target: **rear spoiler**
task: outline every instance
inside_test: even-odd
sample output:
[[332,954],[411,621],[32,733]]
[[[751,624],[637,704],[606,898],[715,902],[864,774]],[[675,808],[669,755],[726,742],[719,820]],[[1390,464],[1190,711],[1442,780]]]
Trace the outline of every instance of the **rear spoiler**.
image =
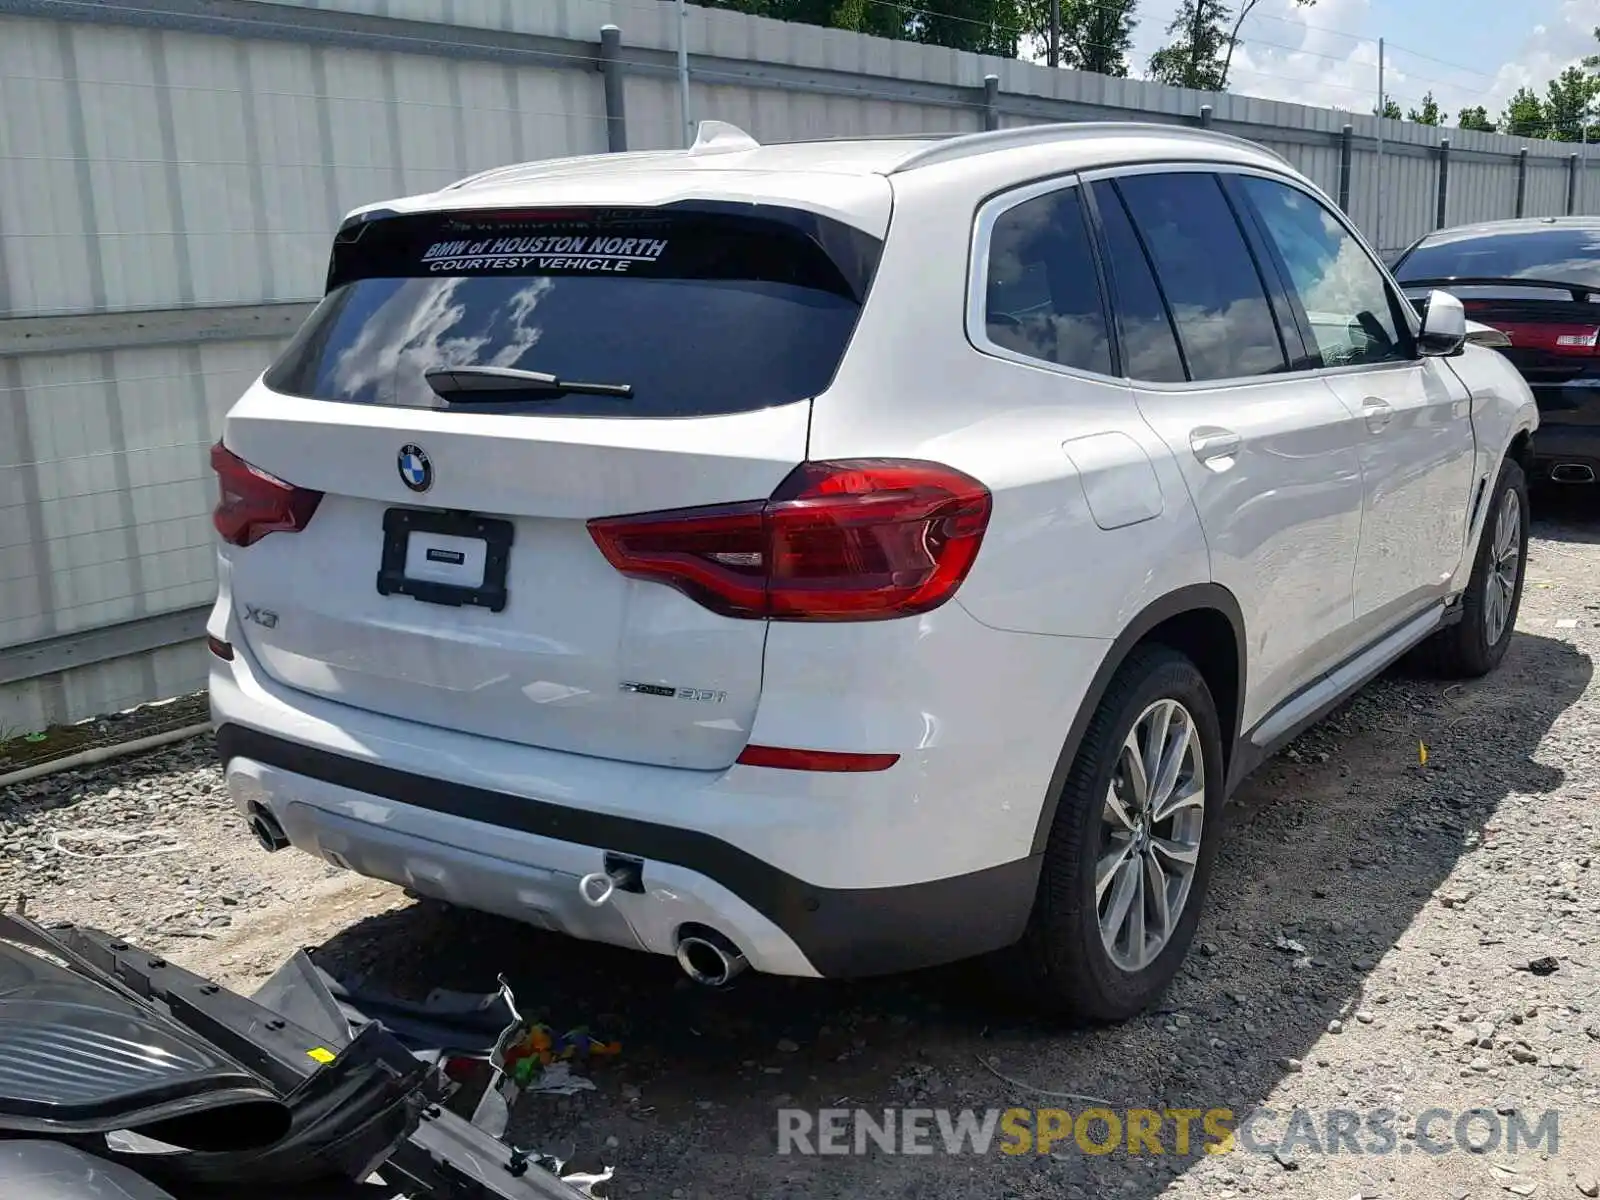
[[1397,280],[1403,291],[1439,288],[1447,291],[1454,287],[1495,287],[1540,288],[1567,292],[1575,302],[1586,302],[1600,293],[1600,286],[1593,286],[1571,282],[1522,277],[1492,277],[1460,276],[1451,277]]

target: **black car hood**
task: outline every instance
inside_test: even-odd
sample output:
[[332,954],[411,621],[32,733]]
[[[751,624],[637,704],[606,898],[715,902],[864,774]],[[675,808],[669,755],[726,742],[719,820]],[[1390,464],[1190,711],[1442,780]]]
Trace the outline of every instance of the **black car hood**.
[[187,1150],[239,1150],[270,1144],[282,1138],[290,1123],[289,1109],[261,1080],[110,979],[99,979],[66,967],[45,952],[0,939],[0,1131],[66,1134],[131,1130]]

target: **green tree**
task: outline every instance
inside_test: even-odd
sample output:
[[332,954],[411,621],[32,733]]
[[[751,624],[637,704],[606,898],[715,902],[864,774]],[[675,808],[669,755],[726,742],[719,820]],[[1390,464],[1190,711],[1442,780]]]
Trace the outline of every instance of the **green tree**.
[[1491,133],[1496,132],[1497,128],[1495,123],[1489,119],[1486,109],[1481,106],[1464,108],[1459,112],[1457,123],[1459,128],[1466,130],[1476,130]]
[[1529,87],[1523,87],[1513,96],[1499,122],[1502,132],[1513,136],[1532,137],[1542,137],[1545,127],[1545,114],[1544,107],[1538,96]]
[[1126,55],[1131,48],[1137,0],[1060,0],[1061,41],[1061,65],[1114,77],[1125,77],[1130,73]]
[[[1006,57],[1017,57],[1022,27],[1016,0],[924,0],[922,4],[908,5],[908,40]],[[870,7],[884,7],[881,3]]]
[[891,39],[911,41],[1015,58],[1023,23],[1019,0],[924,0],[920,3],[885,0],[693,0],[703,6],[733,10],[788,21],[849,30]]
[[1547,97],[1544,104],[1545,136],[1553,140],[1568,141],[1579,141],[1586,117],[1600,86],[1581,66],[1571,66],[1547,84]]
[[1406,119],[1412,122],[1432,126],[1440,126],[1448,119],[1448,115],[1441,111],[1431,90],[1424,95],[1421,110],[1413,109],[1407,113]]
[[1221,0],[1183,0],[1166,31],[1174,40],[1155,52],[1150,61],[1148,73],[1152,80],[1172,85],[1210,91],[1220,91],[1224,85],[1226,65],[1224,55],[1231,51],[1233,40],[1229,31],[1232,12]]
[[[1227,88],[1234,51],[1240,43],[1239,31],[1244,21],[1257,6],[1261,0],[1241,0],[1237,13],[1219,0],[1183,0],[1166,31],[1174,39],[1151,57],[1148,74],[1150,78],[1161,82],[1203,90],[1222,91]],[[1318,0],[1292,0],[1299,7],[1312,7]]]
[[1392,99],[1388,99],[1381,108],[1375,106],[1372,111],[1375,116],[1396,120],[1404,120],[1404,114],[1399,104]]
[[[1120,77],[1129,75],[1127,56],[1131,46],[1138,0],[1057,0],[1060,36],[1058,63],[1061,67]],[[1025,30],[1043,47],[1048,48],[1050,35],[1050,0],[1020,0]]]

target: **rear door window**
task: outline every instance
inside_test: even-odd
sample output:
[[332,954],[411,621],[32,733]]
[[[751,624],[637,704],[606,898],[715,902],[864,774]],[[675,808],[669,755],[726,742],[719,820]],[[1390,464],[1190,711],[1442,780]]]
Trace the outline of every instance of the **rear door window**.
[[[637,210],[460,213],[381,218],[343,230],[335,243],[325,298],[264,380],[284,394],[348,403],[562,416],[691,417],[748,411],[809,398],[827,389],[854,330],[881,248],[876,238],[823,217],[768,208],[760,218],[732,206],[717,211]],[[561,393],[549,387],[452,394],[447,404],[425,378],[428,371],[469,366],[531,371],[566,382],[626,385],[629,395]]]
[[1158,288],[1145,251],[1113,184],[1105,181],[1094,184],[1096,205],[1105,239],[1124,373],[1136,381],[1176,382],[1186,379],[1184,366],[1169,312]]
[[1139,232],[1172,313],[1192,379],[1207,380],[1252,377],[1284,371],[1287,363],[1264,285],[1232,210],[1216,177],[1203,171],[1129,175],[1116,182]]

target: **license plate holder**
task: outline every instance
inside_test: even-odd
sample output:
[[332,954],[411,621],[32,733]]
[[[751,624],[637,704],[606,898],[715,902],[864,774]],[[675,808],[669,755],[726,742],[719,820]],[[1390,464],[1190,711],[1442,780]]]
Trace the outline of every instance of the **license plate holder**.
[[[509,521],[457,512],[393,508],[385,510],[383,551],[376,587],[381,595],[404,595],[423,602],[456,607],[471,605],[498,612],[505,609],[509,597],[506,584],[510,550],[514,539],[514,525]],[[481,581],[461,583],[447,580],[453,568],[461,567],[463,576],[470,577],[476,568],[477,542],[483,543]],[[417,578],[413,573],[422,561],[438,568],[435,578]],[[419,539],[420,556],[413,554],[413,538]]]

